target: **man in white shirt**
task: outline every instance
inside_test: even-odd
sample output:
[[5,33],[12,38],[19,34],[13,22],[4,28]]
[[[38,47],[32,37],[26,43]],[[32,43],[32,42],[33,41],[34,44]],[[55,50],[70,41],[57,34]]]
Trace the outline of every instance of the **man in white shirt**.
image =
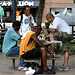
[[[28,6],[24,6],[22,11],[21,11],[17,20],[21,22],[21,26],[19,32],[20,30],[20,35],[24,35],[26,32],[31,31],[31,28],[34,24],[34,19],[30,12],[30,7]],[[20,63],[24,65],[23,66],[19,66],[18,69],[19,71],[24,70],[21,68],[26,67],[25,65],[29,64],[23,61],[25,60],[23,58],[20,60],[24,63]],[[23,69],[26,70],[26,68]]]
[[[30,31],[32,26],[34,25],[34,19],[31,13],[30,12],[30,7],[28,6],[24,6],[23,9],[20,14],[17,20],[21,21],[21,23],[20,34],[23,35],[26,31]],[[22,22],[21,20],[22,17]]]
[[[64,64],[61,68],[60,66],[60,70],[69,70],[69,68],[67,67],[69,56],[69,44],[73,37],[72,34],[72,32],[68,24],[62,19],[61,18],[55,17],[50,13],[49,12],[46,16],[46,18],[48,21],[49,22],[53,24],[51,32],[48,36],[45,37],[50,37],[50,41],[55,40],[62,41],[63,45],[64,57]],[[54,44],[51,44],[51,48],[54,53]]]

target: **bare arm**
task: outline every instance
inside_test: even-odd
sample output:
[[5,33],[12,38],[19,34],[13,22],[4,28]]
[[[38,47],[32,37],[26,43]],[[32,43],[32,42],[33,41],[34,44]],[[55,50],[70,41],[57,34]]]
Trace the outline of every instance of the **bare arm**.
[[37,38],[36,34],[34,34],[30,37],[40,46],[44,46],[45,48],[45,45]]
[[50,34],[43,37],[44,38],[50,37],[50,36]]
[[33,24],[31,21],[31,15],[32,17],[31,13],[28,17],[29,19],[29,23],[32,28]]
[[40,46],[45,47],[51,56],[52,58],[53,56],[53,55],[51,51],[49,50],[48,49],[37,37],[36,34],[34,34],[30,37]]
[[20,40],[22,36],[21,36],[19,31],[15,31],[20,35],[20,38],[17,40]]
[[51,33],[55,33],[56,31],[56,29],[52,28]]
[[[52,28],[51,33],[55,33],[56,31],[56,29]],[[43,38],[50,37],[50,33],[49,35],[43,36],[45,37]]]

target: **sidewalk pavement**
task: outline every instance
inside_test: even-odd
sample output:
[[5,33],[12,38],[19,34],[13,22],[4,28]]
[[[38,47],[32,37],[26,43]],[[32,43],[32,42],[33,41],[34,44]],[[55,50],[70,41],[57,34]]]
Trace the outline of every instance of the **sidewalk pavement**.
[[[25,72],[23,71],[19,71],[17,70],[19,62],[19,59],[16,59],[16,69],[14,69],[16,70],[12,69],[12,63],[11,59],[6,59],[5,55],[4,57],[3,55],[0,51],[0,75],[25,75]],[[56,74],[54,75],[75,75],[75,55],[71,55],[69,59],[71,59],[69,61],[69,65],[68,65],[70,68],[70,70],[65,72],[66,71],[60,71],[59,72],[58,67],[62,65],[64,61],[63,58],[64,60],[64,56],[62,54],[61,59],[62,60],[56,60],[55,64],[56,62],[55,66],[56,70]],[[48,60],[47,64],[48,62],[48,66],[52,67],[51,66],[51,60]],[[40,74],[43,75],[45,74]],[[39,75],[38,73],[37,75]],[[46,73],[45,75],[47,75]]]

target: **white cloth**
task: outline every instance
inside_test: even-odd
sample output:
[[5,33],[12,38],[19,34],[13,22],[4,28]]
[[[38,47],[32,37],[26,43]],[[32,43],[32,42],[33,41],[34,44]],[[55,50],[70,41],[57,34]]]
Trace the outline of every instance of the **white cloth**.
[[49,42],[51,41],[46,41],[47,44],[58,43],[59,43],[62,48],[62,41],[51,40],[53,41]]
[[63,31],[61,32],[67,32],[68,34],[72,34],[72,31],[69,26],[63,19],[56,17],[55,17],[54,21],[51,23],[53,24],[52,28],[54,28],[58,31],[57,32]]
[[28,32],[29,32],[31,31],[26,31],[21,38],[21,39],[25,38]]
[[35,70],[30,67],[29,66],[28,71],[25,72],[25,75],[33,75],[35,72]]
[[[30,27],[28,16],[27,16],[23,14],[23,17],[20,30],[20,34],[22,35],[27,31],[31,30],[31,25]],[[35,24],[33,16],[31,16],[31,21],[34,25],[34,22]],[[21,16],[19,16],[17,20],[20,21],[21,21]]]

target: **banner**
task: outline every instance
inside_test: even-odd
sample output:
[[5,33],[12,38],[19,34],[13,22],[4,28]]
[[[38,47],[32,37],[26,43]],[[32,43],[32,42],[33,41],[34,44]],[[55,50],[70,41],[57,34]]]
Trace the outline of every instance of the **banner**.
[[16,20],[18,18],[19,14],[21,11],[16,11]]
[[[23,6],[27,5],[32,6],[39,6],[39,1],[37,0],[38,1],[34,0],[36,1],[32,0],[26,0],[24,1],[17,1],[17,6]],[[11,6],[12,5],[12,1],[0,1],[0,5],[3,6]]]

